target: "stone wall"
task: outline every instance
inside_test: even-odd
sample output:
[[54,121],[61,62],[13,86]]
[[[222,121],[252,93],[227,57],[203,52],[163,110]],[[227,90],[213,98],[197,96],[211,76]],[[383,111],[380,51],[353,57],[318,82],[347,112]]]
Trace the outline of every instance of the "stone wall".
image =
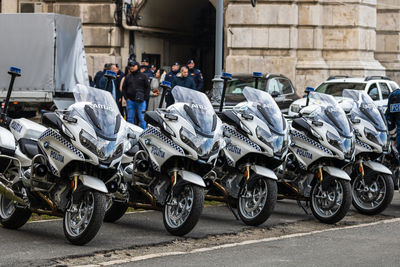
[[[224,0],[225,12],[225,70],[229,72],[243,72],[250,73],[254,71],[281,73],[289,77],[295,84],[298,91],[302,92],[305,86],[316,86],[330,75],[341,74],[360,76],[371,74],[386,74],[400,83],[400,5],[399,0],[259,0],[256,8],[252,8],[248,1],[236,0]],[[128,32],[116,26],[113,17],[115,9],[114,0],[42,0],[45,12],[53,12],[80,17],[83,23],[83,30],[88,62],[89,73],[93,75],[98,70],[107,62],[125,63],[129,49]],[[2,0],[2,13],[17,13],[18,0]],[[216,0],[210,0],[214,5]]]
[[377,18],[376,5],[376,0],[313,0],[259,1],[255,9],[243,2],[231,0],[226,12],[227,48],[226,71],[231,72],[249,72],[258,71],[284,74],[294,81],[299,92],[303,91],[305,86],[316,86],[330,75],[339,74],[346,74],[354,76],[362,76],[372,74],[385,75],[385,68],[375,59]]

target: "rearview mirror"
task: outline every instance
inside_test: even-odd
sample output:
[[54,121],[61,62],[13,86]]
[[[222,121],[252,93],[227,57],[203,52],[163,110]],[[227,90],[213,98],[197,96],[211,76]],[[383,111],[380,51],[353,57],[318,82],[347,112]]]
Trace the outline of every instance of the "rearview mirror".
[[279,97],[280,96],[280,92],[276,91],[272,91],[274,92],[271,92],[271,96],[274,98]]

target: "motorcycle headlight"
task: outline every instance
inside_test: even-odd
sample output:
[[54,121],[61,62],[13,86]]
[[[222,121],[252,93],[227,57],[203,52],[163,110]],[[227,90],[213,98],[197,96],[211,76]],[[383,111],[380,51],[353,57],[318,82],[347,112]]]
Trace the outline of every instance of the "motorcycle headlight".
[[301,106],[298,104],[292,104],[290,107],[291,112],[295,113],[299,113],[301,109]]
[[348,138],[340,137],[328,131],[326,137],[329,144],[340,150],[345,154],[347,154],[352,153],[352,152],[354,149],[354,138]]
[[182,127],[180,131],[180,137],[183,142],[193,149],[199,154],[203,153],[202,152],[202,150],[201,146],[197,146],[195,143],[198,138],[197,136],[192,134],[190,131],[183,127]]
[[256,129],[257,138],[265,144],[272,148],[274,153],[278,153],[278,152],[282,151],[282,148],[286,147],[287,139],[287,135],[283,135],[271,134],[259,126]]
[[103,160],[105,159],[105,148],[107,141],[103,140],[100,139],[100,140],[94,137],[84,130],[83,129],[80,133],[80,141],[83,146]]
[[388,140],[386,132],[378,132],[368,128],[364,128],[364,133],[367,139],[379,145],[381,145],[383,146],[387,144],[387,140]]

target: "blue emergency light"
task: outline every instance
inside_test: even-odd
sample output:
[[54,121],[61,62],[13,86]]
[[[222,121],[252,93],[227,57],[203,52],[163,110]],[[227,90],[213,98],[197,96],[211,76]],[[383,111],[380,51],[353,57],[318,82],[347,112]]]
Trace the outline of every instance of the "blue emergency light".
[[16,67],[10,67],[9,73],[10,71],[10,73],[21,74],[21,69]]
[[227,73],[223,72],[221,77],[224,78],[232,78],[232,74],[231,73]]
[[110,70],[106,70],[106,71],[105,75],[110,76],[117,77],[117,74],[114,72]]
[[161,85],[163,86],[170,87],[172,86],[171,82],[167,81],[162,81]]
[[257,78],[261,78],[262,77],[262,73],[260,72],[253,72],[253,77]]

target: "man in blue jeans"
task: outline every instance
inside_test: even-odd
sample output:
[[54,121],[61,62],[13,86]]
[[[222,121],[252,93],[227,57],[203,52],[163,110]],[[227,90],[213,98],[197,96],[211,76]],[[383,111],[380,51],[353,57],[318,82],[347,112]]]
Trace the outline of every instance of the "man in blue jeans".
[[139,71],[139,64],[136,62],[134,62],[129,65],[130,70],[130,74],[125,77],[125,79],[122,90],[122,93],[126,100],[127,117],[127,121],[134,124],[136,114],[139,121],[139,126],[144,129],[146,128],[146,123],[144,119],[144,113],[146,110],[146,103],[149,99],[150,89],[150,85],[147,76]]

